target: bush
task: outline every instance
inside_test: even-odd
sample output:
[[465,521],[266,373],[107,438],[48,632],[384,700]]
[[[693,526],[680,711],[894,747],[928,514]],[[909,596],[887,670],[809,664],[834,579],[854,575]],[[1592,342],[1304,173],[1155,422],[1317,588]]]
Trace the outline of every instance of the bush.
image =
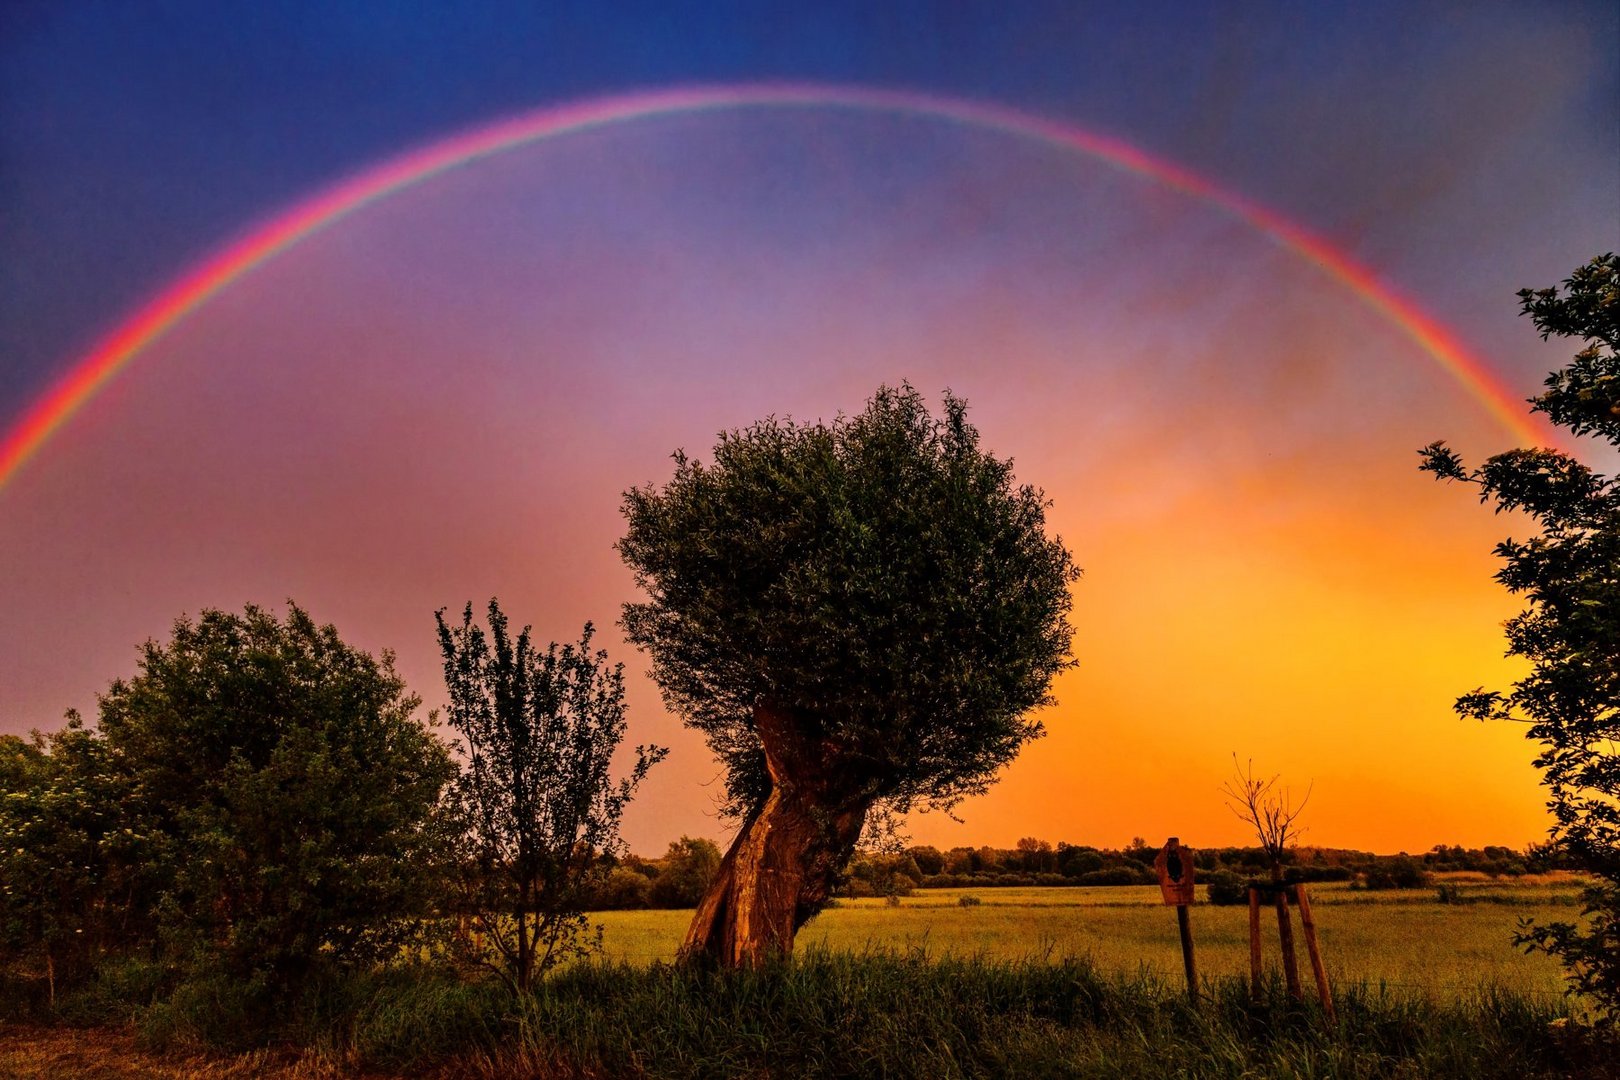
[[1348,866],[1296,866],[1287,867],[1284,874],[1285,881],[1290,884],[1332,882],[1346,882],[1353,879],[1354,873]]
[[1104,865],[1104,858],[1092,848],[1075,848],[1065,852],[1062,857],[1062,871],[1066,876],[1075,877],[1102,869]]
[[1247,903],[1248,886],[1245,878],[1233,872],[1225,870],[1217,870],[1205,876],[1208,903],[1218,906],[1229,906]]
[[1378,861],[1368,867],[1364,874],[1365,887],[1373,890],[1396,889],[1416,889],[1429,887],[1432,883],[1432,877],[1416,859],[1404,854],[1391,859]]
[[1081,886],[1121,886],[1153,884],[1158,880],[1154,871],[1145,866],[1125,866],[1121,865],[1089,872],[1080,875],[1076,880]]
[[647,876],[637,871],[620,866],[612,869],[596,889],[591,899],[593,908],[597,910],[618,910],[643,909],[649,906],[653,883]]
[[650,905],[659,908],[695,908],[710,885],[722,861],[722,855],[717,845],[706,839],[683,836],[672,843],[660,863],[658,873],[651,886]]
[[[291,603],[285,621],[251,604],[239,615],[210,610],[175,623],[170,641],[143,645],[138,676],[114,682],[100,701],[99,739],[128,784],[128,796],[115,806],[121,824],[144,838],[132,891],[102,897],[108,906],[126,905],[138,928],[146,913],[138,897],[159,895],[157,947],[208,986],[229,986],[238,998],[256,992],[278,999],[323,969],[359,967],[397,955],[416,916],[426,915],[439,840],[432,818],[454,767],[445,746],[413,716],[420,700],[407,692],[386,652],[379,660],[344,643],[333,626],[321,626]],[[120,943],[126,948],[142,942],[134,935]]]
[[979,897],[972,895],[964,895],[958,898],[958,904],[961,908],[979,906],[983,903]]

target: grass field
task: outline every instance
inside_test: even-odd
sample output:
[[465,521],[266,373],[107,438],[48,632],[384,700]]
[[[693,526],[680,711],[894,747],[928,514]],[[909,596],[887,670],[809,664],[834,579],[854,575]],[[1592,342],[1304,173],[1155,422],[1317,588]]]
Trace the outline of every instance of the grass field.
[[[1510,943],[1519,918],[1572,919],[1578,914],[1579,881],[1561,876],[1495,883],[1478,876],[1458,875],[1443,880],[1457,889],[1461,903],[1441,904],[1435,888],[1367,892],[1327,883],[1309,886],[1325,962],[1333,983],[1385,984],[1442,998],[1470,994],[1486,986],[1505,986],[1522,993],[1559,997],[1564,986],[1559,965],[1544,955],[1525,955]],[[923,949],[931,956],[1082,957],[1104,972],[1134,973],[1142,969],[1180,978],[1181,964],[1174,912],[1161,904],[1158,887],[922,889],[893,907],[878,899],[846,900],[805,926],[797,945],[844,952],[872,949]],[[685,911],[618,911],[593,915],[604,927],[608,958],[642,963],[673,958],[691,915]],[[1212,976],[1248,975],[1247,907],[1216,907],[1200,903],[1191,913],[1200,975]],[[1276,919],[1268,910],[1262,920],[1267,966],[1278,963]],[[962,907],[964,894],[980,899],[978,906]]]
[[[1313,905],[1336,993],[1337,1021],[1324,1022],[1312,995],[1293,1003],[1274,974],[1252,1002],[1247,980],[1247,908],[1198,905],[1192,914],[1205,990],[1195,1004],[1183,992],[1174,916],[1152,888],[928,889],[891,906],[881,900],[844,901],[803,930],[793,960],[737,972],[655,963],[673,957],[690,911],[601,912],[607,955],[557,971],[517,1000],[500,983],[432,966],[371,972],[315,988],[267,1027],[251,999],[205,983],[138,1010],[114,979],[77,1009],[102,1027],[90,1031],[0,1022],[0,1076],[162,1080],[324,1080],[341,1077],[534,1078],[893,1078],[897,1080],[1018,1076],[1143,1078],[1336,1077],[1364,1080],[1620,1077],[1620,1055],[1574,1024],[1556,964],[1514,950],[1510,938],[1519,917],[1574,918],[1580,883],[1567,877],[1496,883],[1460,875],[1445,880],[1456,903],[1440,903],[1435,889],[1370,893],[1336,885],[1312,886]],[[1276,964],[1275,919],[1266,919],[1268,959]]]

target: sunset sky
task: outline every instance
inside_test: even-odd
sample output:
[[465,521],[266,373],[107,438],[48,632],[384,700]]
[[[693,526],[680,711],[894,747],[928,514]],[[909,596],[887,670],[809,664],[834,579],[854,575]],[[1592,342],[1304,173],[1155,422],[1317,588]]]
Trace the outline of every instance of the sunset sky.
[[[1494,542],[1527,527],[1418,472],[1416,448],[1443,437],[1472,461],[1526,439],[1488,400],[1526,398],[1574,350],[1517,319],[1516,288],[1554,284],[1590,255],[1620,247],[1620,15],[1611,4],[1218,4],[703,4],[57,3],[10,3],[0,15],[0,441],[49,419],[47,436],[0,479],[0,732],[53,727],[135,666],[135,645],[198,609],[296,601],[367,650],[388,649],[429,706],[444,698],[431,614],[494,596],[542,639],[573,639],[586,619],[630,675],[630,738],[672,747],[625,818],[631,847],[652,855],[680,834],[722,836],[714,760],[670,715],[614,623],[634,586],[613,550],[623,490],[669,477],[676,447],[706,458],[717,432],[772,414],[810,419],[857,411],[880,382],[965,396],[985,444],[1051,497],[1050,520],[1086,573],[1075,589],[1076,668],[1059,680],[1046,729],[985,797],[911,823],[917,842],[1010,845],[1023,835],[1109,846],[1174,834],[1199,847],[1246,839],[1218,795],[1234,753],[1312,793],[1305,842],[1389,851],[1541,840],[1548,822],[1523,728],[1456,720],[1456,694],[1513,679],[1499,626],[1519,605],[1491,580]],[[119,334],[156,328],[72,413],[44,411]],[[535,132],[459,164],[453,149],[506,120]],[[188,280],[213,283],[197,303],[156,317]],[[1620,464],[1588,443],[1571,450],[1606,471]],[[404,183],[435,146],[447,167]]]

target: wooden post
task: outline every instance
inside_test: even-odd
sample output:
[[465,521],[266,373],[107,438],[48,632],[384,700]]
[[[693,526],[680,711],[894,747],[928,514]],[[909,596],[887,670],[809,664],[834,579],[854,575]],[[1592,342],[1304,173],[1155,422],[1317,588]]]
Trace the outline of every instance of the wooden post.
[[1195,899],[1194,851],[1181,845],[1177,837],[1170,837],[1155,860],[1155,869],[1159,878],[1164,903],[1176,906],[1178,926],[1189,998],[1195,1002],[1198,998],[1198,987],[1192,935],[1188,907]]
[[1296,1000],[1300,1000],[1302,996],[1291,922],[1288,910],[1287,890],[1279,882],[1275,889],[1275,904],[1278,920],[1280,944],[1286,981],[1289,995]]
[[1260,927],[1260,890],[1252,884],[1248,890],[1249,914],[1251,998],[1257,1002],[1261,994],[1262,972],[1262,947]]
[[1332,1022],[1336,1017],[1332,995],[1318,946],[1314,921],[1304,884],[1297,884],[1294,889],[1307,949],[1324,1014]]
[[1193,942],[1188,905],[1176,905],[1178,926],[1183,954],[1184,966],[1189,998],[1196,1002],[1198,998],[1198,985]]

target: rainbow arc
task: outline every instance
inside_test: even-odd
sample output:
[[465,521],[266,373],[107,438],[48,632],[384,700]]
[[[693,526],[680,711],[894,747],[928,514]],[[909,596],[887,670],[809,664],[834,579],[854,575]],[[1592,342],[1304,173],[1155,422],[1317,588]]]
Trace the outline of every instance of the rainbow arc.
[[1370,269],[1302,225],[1122,141],[1006,107],[903,91],[816,85],[772,84],[658,90],[542,109],[495,122],[415,149],[353,176],[287,209],[195,266],[111,332],[30,407],[0,441],[0,489],[105,386],[178,323],[244,275],[308,237],[393,194],[470,163],[540,141],[624,122],[670,115],[749,108],[818,108],[903,113],[992,129],[1083,154],[1210,205],[1252,227],[1319,269],[1401,330],[1475,398],[1493,418],[1522,443],[1558,446],[1557,437],[1528,414],[1523,403],[1449,330],[1383,281]]

